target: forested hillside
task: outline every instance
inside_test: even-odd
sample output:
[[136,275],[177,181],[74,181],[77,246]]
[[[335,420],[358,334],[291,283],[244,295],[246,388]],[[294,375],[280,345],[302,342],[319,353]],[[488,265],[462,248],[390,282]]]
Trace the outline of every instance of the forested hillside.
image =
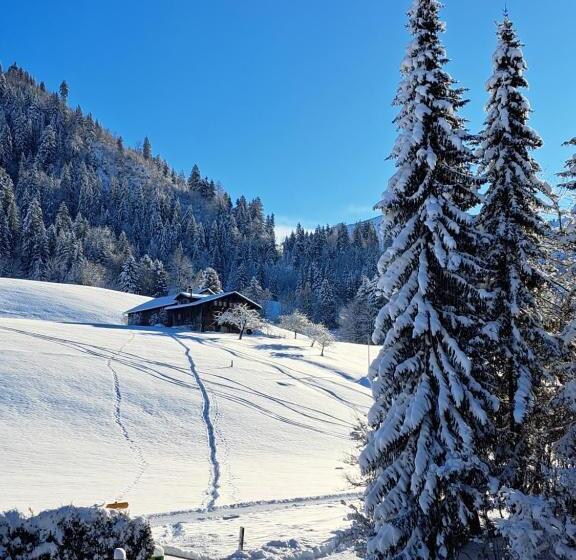
[[242,196],[234,203],[218,182],[202,176],[196,164],[189,173],[174,170],[161,156],[153,154],[151,142],[146,137],[140,150],[124,146],[122,138],[112,135],[93,116],[67,106],[68,85],[63,81],[58,93],[53,93],[22,69],[14,65],[0,75],[0,274],[7,276],[116,288],[145,295],[157,295],[196,283],[200,271],[210,266],[218,272],[223,287],[248,291],[256,300],[278,299],[286,310],[298,307],[313,319],[336,327],[340,309],[354,297],[364,278],[375,275],[379,241],[371,223],[360,224],[350,235],[346,226],[320,227],[311,233],[299,228],[279,247],[274,236],[274,215],[265,215],[260,198],[248,201]]

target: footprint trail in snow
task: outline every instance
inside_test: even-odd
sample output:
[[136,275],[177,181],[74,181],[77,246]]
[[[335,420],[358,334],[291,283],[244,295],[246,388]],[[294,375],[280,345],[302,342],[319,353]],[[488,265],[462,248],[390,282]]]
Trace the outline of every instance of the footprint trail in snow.
[[217,455],[216,432],[214,425],[211,418],[211,401],[207,389],[198,372],[194,361],[191,355],[189,347],[185,344],[175,335],[170,335],[184,350],[189,363],[191,373],[195,379],[202,397],[202,416],[206,429],[209,448],[209,454],[211,466],[210,486],[207,492],[209,498],[205,510],[210,511],[214,509],[215,503],[219,496],[220,478],[221,470]]
[[118,372],[112,365],[114,358],[122,353],[125,348],[133,341],[135,336],[133,333],[130,339],[119,349],[115,356],[111,356],[106,363],[113,376],[115,404],[114,407],[114,419],[136,460],[139,467],[136,475],[132,482],[117,495],[115,499],[118,500],[130,492],[139,482],[148,466],[148,464],[140,447],[130,435],[126,426],[123,421],[121,412],[122,396]]

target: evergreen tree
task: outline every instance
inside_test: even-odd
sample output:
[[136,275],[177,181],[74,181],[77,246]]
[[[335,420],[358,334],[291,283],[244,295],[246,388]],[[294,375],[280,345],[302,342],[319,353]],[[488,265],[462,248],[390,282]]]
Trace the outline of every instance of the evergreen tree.
[[10,128],[7,123],[4,123],[0,130],[0,166],[6,168],[10,166],[12,162],[13,156],[13,147],[12,134]]
[[[383,347],[369,371],[374,401],[368,416],[370,432],[359,462],[369,481],[363,504],[373,530],[367,542],[368,557],[387,559],[448,559],[474,529],[479,530],[477,512],[484,500],[486,467],[478,456],[476,444],[487,421],[487,410],[497,403],[476,377],[477,371],[465,349],[478,327],[477,312],[481,297],[468,278],[482,270],[472,255],[477,238],[473,220],[465,211],[477,204],[476,182],[468,170],[474,157],[464,143],[467,137],[459,110],[464,103],[460,91],[444,68],[447,58],[439,36],[445,26],[439,21],[439,0],[415,0],[409,13],[409,29],[413,38],[402,66],[402,79],[395,102],[400,109],[395,122],[400,132],[392,154],[397,168],[379,205],[383,212],[383,232],[392,242],[379,263],[380,274],[379,287],[388,300],[378,315],[373,339]],[[362,235],[355,233],[355,244],[363,244]]]
[[11,255],[11,238],[6,215],[3,207],[0,203],[0,274],[3,274],[6,264],[9,259]]
[[59,90],[60,96],[63,102],[66,103],[68,98],[69,92],[69,88],[67,82],[63,80],[60,85]]
[[523,464],[527,456],[526,441],[522,433],[522,427],[533,404],[534,389],[542,382],[545,366],[543,359],[547,352],[552,350],[552,342],[544,333],[534,294],[544,285],[544,279],[534,265],[542,255],[539,239],[546,233],[545,224],[536,211],[542,207],[537,196],[545,187],[537,175],[540,169],[529,153],[543,144],[535,131],[527,125],[531,108],[520,90],[529,86],[524,76],[526,68],[520,42],[508,15],[498,27],[498,45],[493,59],[494,71],[487,85],[489,96],[485,128],[481,136],[481,170],[489,182],[486,198],[479,217],[479,223],[489,237],[485,250],[491,271],[488,277],[488,283],[495,296],[490,322],[486,327],[495,355],[489,362],[500,384],[499,393],[504,409],[499,416],[501,429],[505,430],[498,439],[504,448],[497,458],[504,484],[517,485],[526,473]]
[[35,197],[29,206],[24,222],[22,240],[22,257],[23,263],[29,277],[35,279],[44,279],[44,269],[48,255],[47,252],[47,236],[41,206]]
[[241,290],[242,294],[253,301],[262,305],[266,301],[267,301],[272,297],[269,291],[264,289],[259,282],[256,277],[253,276],[250,281],[248,285],[245,289]]
[[324,279],[320,287],[318,298],[318,320],[322,323],[329,329],[335,328],[337,325],[338,312],[337,307],[337,303],[330,283],[328,279]]
[[185,254],[182,244],[180,243],[175,250],[171,259],[169,268],[170,274],[170,285],[178,290],[185,290],[191,287],[194,277],[194,273],[192,264],[189,258]]
[[152,151],[151,144],[147,136],[144,138],[143,147],[143,155],[144,159],[149,160],[152,158]]
[[10,256],[15,255],[20,235],[21,222],[19,209],[16,203],[15,195],[11,178],[4,170],[0,168],[0,204],[3,208],[6,221],[8,239],[8,243]]
[[122,291],[129,293],[139,293],[139,284],[140,274],[138,264],[132,255],[130,255],[123,264],[119,279],[119,286]]
[[296,298],[298,309],[310,319],[314,317],[317,304],[317,300],[315,294],[309,281],[304,281],[298,288],[296,292]]
[[[558,176],[564,179],[568,179],[559,186],[572,190],[576,189],[576,154],[573,155],[566,161],[564,171],[558,173]],[[568,141],[562,145],[569,146],[576,146],[576,137]]]
[[72,231],[73,226],[71,218],[66,203],[62,202],[60,205],[54,222],[57,234],[68,233]]
[[244,261],[240,261],[242,262],[236,263],[235,267],[230,275],[228,285],[229,289],[243,292],[248,285],[249,281],[248,271]]
[[344,340],[351,342],[362,344],[371,344],[375,321],[379,311],[383,304],[382,299],[378,295],[375,282],[363,276],[361,284],[351,302],[343,308],[340,319],[341,327],[340,333]]
[[74,282],[78,281],[84,258],[82,244],[76,237],[73,231],[62,232],[57,236],[55,249],[56,281]]
[[202,197],[209,200],[214,198],[216,193],[216,186],[214,182],[210,180],[204,179],[201,183],[199,191]]
[[161,260],[156,259],[153,264],[152,270],[153,280],[153,284],[152,293],[153,297],[160,297],[166,295],[168,287],[168,283],[169,277],[167,272]]
[[215,293],[219,293],[223,291],[219,276],[216,270],[212,267],[208,267],[202,272],[202,277],[200,289],[203,290],[210,290]]
[[145,254],[138,263],[138,290],[140,294],[153,297],[156,292],[156,280],[155,265],[153,259],[147,254]]
[[187,182],[188,186],[191,191],[199,191],[201,186],[202,180],[201,174],[198,165],[195,164],[192,169],[189,177]]
[[50,124],[43,131],[40,139],[40,143],[37,155],[37,160],[40,166],[44,168],[53,163],[56,157],[57,151],[57,140],[55,130]]

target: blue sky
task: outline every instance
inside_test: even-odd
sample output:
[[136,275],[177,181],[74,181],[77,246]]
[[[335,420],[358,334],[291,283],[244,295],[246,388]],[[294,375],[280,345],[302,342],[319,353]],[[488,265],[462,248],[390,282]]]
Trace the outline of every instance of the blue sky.
[[[396,134],[391,123],[395,113],[391,103],[398,81],[398,68],[408,40],[404,26],[409,0],[124,0],[50,0],[6,1],[3,6],[0,59],[5,66],[15,61],[55,90],[64,77],[70,85],[70,102],[92,112],[105,126],[124,137],[126,144],[135,145],[147,134],[154,148],[176,168],[188,171],[196,161],[204,174],[221,181],[232,196],[261,196],[267,211],[274,212],[283,228],[300,221],[309,227],[319,223],[353,222],[374,215],[370,209],[387,183],[392,167],[386,159]],[[536,154],[550,180],[570,153],[559,144],[576,134],[576,77],[572,28],[576,19],[576,1],[508,0],[507,5],[526,45],[531,87],[529,96],[534,112],[532,124],[542,135],[547,146]],[[484,88],[495,43],[494,21],[501,16],[504,1],[445,0],[443,15],[448,24],[445,40],[451,60],[450,71],[469,91],[471,102],[465,113],[474,132],[481,126],[486,98]]]

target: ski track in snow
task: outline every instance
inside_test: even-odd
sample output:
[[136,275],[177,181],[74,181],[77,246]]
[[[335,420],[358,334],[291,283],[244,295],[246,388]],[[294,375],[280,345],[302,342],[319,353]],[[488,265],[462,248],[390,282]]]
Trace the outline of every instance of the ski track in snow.
[[148,463],[145,458],[141,448],[130,435],[127,428],[122,419],[121,409],[122,401],[122,395],[118,373],[116,369],[111,365],[116,356],[121,354],[124,350],[135,338],[135,334],[132,333],[130,339],[124,343],[115,355],[109,357],[106,363],[107,367],[111,371],[113,378],[115,402],[114,407],[114,419],[137,462],[138,466],[138,471],[132,482],[114,498],[118,500],[123,497],[136,487],[148,467]]
[[210,416],[211,401],[205,385],[200,376],[190,352],[190,348],[175,335],[170,334],[171,338],[185,350],[185,354],[190,365],[190,371],[195,379],[201,394],[203,402],[202,409],[202,416],[206,429],[209,448],[209,455],[211,466],[210,488],[206,491],[209,498],[204,511],[210,511],[214,509],[215,503],[219,496],[220,476],[221,470],[217,455],[216,432],[214,425]]
[[[249,352],[244,352],[236,350],[231,350],[223,346],[214,340],[208,339],[201,339],[191,336],[194,340],[203,344],[208,343],[236,357],[250,361],[254,361],[272,367],[282,374],[312,389],[329,395],[336,400],[348,406],[357,412],[357,408],[355,404],[339,396],[333,391],[314,382],[314,379],[300,371],[288,366],[279,366],[274,360],[257,357]],[[304,375],[306,377],[298,377],[296,374]],[[295,374],[291,374],[287,370],[292,370]],[[335,384],[348,387],[339,383]]]
[[[245,398],[235,395],[220,393],[223,397],[231,401],[247,406],[256,410],[262,414],[279,421],[308,430],[340,439],[348,439],[348,436],[344,436],[340,433],[323,429],[317,427],[279,414],[254,402],[252,399]],[[210,341],[211,345],[216,348],[233,356],[270,366],[295,381],[300,382],[305,386],[334,396],[334,393],[326,388],[325,392],[322,387],[316,385],[303,382],[302,379],[288,373],[283,370],[273,362],[259,359],[249,354],[243,354],[234,350],[230,350],[213,341]],[[345,424],[324,420],[310,415],[299,405],[301,410],[296,410],[286,401],[279,399],[273,399],[275,403],[290,409],[292,412],[296,412],[301,417],[310,418],[316,421],[352,428],[354,425],[349,423]],[[207,343],[207,341],[194,336],[189,336],[185,337],[202,345]],[[246,386],[232,379],[224,378],[227,381],[246,388]],[[250,388],[250,393],[266,396],[265,394]],[[211,382],[212,385],[221,386],[229,388],[230,386],[215,382]],[[332,417],[328,414],[318,410],[314,411],[325,416]],[[348,402],[338,398],[337,400],[341,402]],[[215,377],[220,377],[214,374],[209,374]]]
[[292,498],[275,500],[266,500],[240,503],[220,506],[216,506],[210,511],[199,509],[150,514],[146,516],[152,526],[157,526],[172,523],[188,522],[200,520],[225,518],[232,515],[260,512],[322,504],[327,504],[337,502],[348,499],[358,499],[362,497],[362,492],[346,492],[348,493],[331,494],[320,496],[313,496]]

